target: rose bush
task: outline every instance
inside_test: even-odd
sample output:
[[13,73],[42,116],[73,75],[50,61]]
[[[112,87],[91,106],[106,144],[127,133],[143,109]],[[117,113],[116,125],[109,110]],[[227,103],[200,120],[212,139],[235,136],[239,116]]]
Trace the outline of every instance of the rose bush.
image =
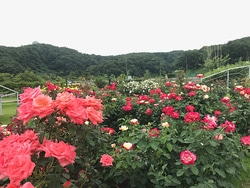
[[46,87],[26,88],[20,96],[20,105],[17,111],[17,117],[8,125],[7,130],[0,129],[3,138],[0,142],[0,185],[6,187],[35,187],[39,188],[54,187],[160,187],[233,187],[230,177],[239,177],[239,171],[245,167],[241,160],[248,154],[249,140],[249,122],[250,105],[249,101],[250,89],[238,86],[232,90],[196,84],[192,82],[181,84],[167,82],[163,85],[155,85],[148,90],[138,91],[127,96],[118,91],[119,83],[115,82],[103,89],[94,92],[90,90],[82,89],[61,88],[51,83],[46,84]]
[[[133,187],[234,187],[230,181],[231,177],[238,177],[240,169],[245,168],[241,160],[247,152],[247,147],[242,145],[247,141],[241,141],[241,137],[249,134],[249,116],[237,117],[240,113],[249,114],[249,96],[245,95],[247,88],[241,94],[235,90],[229,90],[226,88],[209,87],[189,82],[181,86],[171,82],[167,82],[165,87],[157,88],[150,91],[148,95],[135,95],[125,98],[118,93],[112,93],[109,97],[116,97],[116,102],[111,104],[105,103],[105,108],[104,112],[106,117],[113,117],[112,121],[108,118],[103,122],[116,130],[112,137],[114,146],[112,150],[115,163],[106,179],[114,178],[116,184]],[[184,151],[190,151],[192,152],[190,165],[184,165],[180,154]],[[134,148],[128,152],[123,147],[123,143],[129,143]],[[153,110],[148,114],[148,109]]]

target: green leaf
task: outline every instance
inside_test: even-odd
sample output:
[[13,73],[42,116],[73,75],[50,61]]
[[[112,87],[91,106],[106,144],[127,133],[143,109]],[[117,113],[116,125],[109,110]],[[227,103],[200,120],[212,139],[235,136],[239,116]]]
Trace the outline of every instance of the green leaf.
[[226,176],[225,172],[217,168],[216,167],[215,172],[217,172],[221,177],[226,178]]
[[153,142],[149,145],[155,150],[159,149],[158,148],[158,146],[154,143]]
[[116,164],[116,167],[117,169],[121,167],[123,163],[124,162],[120,161]]
[[229,167],[225,169],[227,173],[231,174],[235,174],[235,168],[231,167]]
[[198,175],[199,173],[199,171],[197,167],[195,166],[191,166],[191,170],[194,175]]
[[162,167],[162,170],[165,170],[168,164],[164,164]]
[[171,152],[173,148],[172,145],[173,144],[167,143],[167,148],[169,152]]
[[214,180],[210,179],[208,181],[209,184],[213,184],[214,182]]
[[179,177],[183,175],[185,171],[181,169],[182,170],[178,170],[176,174],[178,178]]
[[39,143],[42,144],[45,136],[45,132],[40,132],[39,135]]

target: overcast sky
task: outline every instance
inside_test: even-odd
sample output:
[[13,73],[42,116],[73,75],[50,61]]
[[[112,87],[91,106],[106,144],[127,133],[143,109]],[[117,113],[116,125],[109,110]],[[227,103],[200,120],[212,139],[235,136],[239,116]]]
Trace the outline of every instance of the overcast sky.
[[249,13],[249,0],[1,0],[0,5],[0,45],[17,47],[18,46],[30,44],[35,41],[61,47],[66,47],[74,49],[82,53],[101,55],[116,55],[137,52],[169,52],[175,50],[188,50],[199,49],[204,46],[219,44],[224,44],[229,41],[245,37],[250,36]]

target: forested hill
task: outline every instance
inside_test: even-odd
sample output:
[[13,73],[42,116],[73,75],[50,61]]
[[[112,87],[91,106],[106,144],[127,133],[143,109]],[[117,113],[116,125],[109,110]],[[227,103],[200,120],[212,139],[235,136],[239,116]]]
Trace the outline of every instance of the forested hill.
[[152,53],[135,53],[113,56],[107,56],[93,55],[80,53],[76,50],[64,47],[58,47],[47,44],[35,44],[18,47],[10,47],[0,46],[0,73],[8,73],[16,75],[17,74],[29,70],[37,74],[42,75],[66,76],[70,75],[79,76],[90,75],[101,76],[105,74],[118,76],[122,74],[127,74],[139,77],[143,76],[147,72],[153,76],[157,76],[171,73],[178,69],[196,69],[203,66],[205,62],[205,59],[218,56],[223,57],[228,56],[229,59],[227,63],[232,64],[241,60],[249,60],[250,54],[250,37],[243,38],[231,41],[225,44],[209,46],[198,49],[186,51],[176,51]]

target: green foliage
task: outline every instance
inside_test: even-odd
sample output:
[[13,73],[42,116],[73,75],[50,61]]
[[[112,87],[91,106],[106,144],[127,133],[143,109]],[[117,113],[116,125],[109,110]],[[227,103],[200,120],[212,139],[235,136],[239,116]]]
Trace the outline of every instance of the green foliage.
[[208,58],[205,60],[204,67],[206,70],[207,71],[211,71],[215,69],[226,65],[229,60],[229,55],[228,55],[224,57],[220,57],[216,56],[211,59]]
[[[58,126],[57,111],[44,118],[36,118],[28,123],[27,127],[39,132],[40,142],[44,138],[66,142],[76,147],[76,154],[75,163],[66,166],[66,170],[53,158],[46,158],[43,152],[32,157],[36,165],[32,175],[26,180],[33,183],[37,187],[60,187],[65,181],[70,181],[72,187],[138,187],[142,188],[165,187],[174,187],[178,188],[187,187],[234,187],[232,180],[239,178],[245,168],[243,159],[249,155],[248,148],[242,145],[240,139],[242,135],[247,135],[250,127],[248,114],[250,107],[247,98],[236,91],[215,87],[200,86],[193,83],[182,85],[173,84],[161,85],[157,88],[153,88],[147,95],[142,91],[129,97],[113,89],[107,89],[96,91],[96,98],[102,98],[104,122],[98,126],[94,126],[86,122],[82,125],[78,125],[72,122],[68,117]],[[197,156],[193,164],[182,164],[180,153],[185,150],[189,150]],[[101,154],[109,154],[114,160],[113,164],[108,167],[101,166],[100,159]],[[221,126],[226,120],[235,123],[237,129],[232,132],[228,132]],[[204,119],[207,115],[216,118],[216,126],[207,129]],[[193,105],[193,111],[199,114],[199,119],[192,119],[194,115],[189,116],[193,121],[188,120],[187,116],[188,112],[187,105]],[[9,124],[14,128],[23,131],[24,127],[16,121]],[[225,96],[229,97],[230,106],[221,100]],[[129,100],[132,107],[130,110],[124,110],[123,106],[128,105]],[[170,114],[164,111],[168,106],[174,109]],[[101,128],[113,128],[115,132],[106,132]],[[56,91],[48,94],[54,99],[56,95]],[[220,115],[214,115],[215,110],[220,111]],[[172,116],[174,111],[178,116]],[[1,181],[1,185],[7,182]],[[220,139],[215,137],[221,135]],[[194,91],[194,95],[189,94]],[[148,109],[152,110],[149,114]]]
[[[8,73],[14,76],[28,69],[33,72],[44,77],[49,75],[50,78],[59,76],[64,78],[77,79],[84,75],[85,77],[96,76],[113,75],[117,77],[123,74],[128,76],[129,75],[133,77],[143,77],[147,71],[147,79],[149,75],[152,77],[168,75],[179,69],[183,69],[187,72],[192,71],[205,66],[209,69],[224,65],[227,61],[230,64],[234,64],[240,60],[245,61],[249,60],[249,53],[250,37],[243,38],[220,45],[219,53],[217,46],[203,47],[199,50],[178,51],[150,53],[136,53],[114,56],[105,56],[84,54],[80,53],[75,50],[63,47],[61,48],[46,44],[35,44],[18,47],[17,48],[0,46],[0,73]],[[213,60],[213,57],[219,57],[220,61]],[[207,48],[211,49],[208,55]],[[50,79],[54,81],[56,79]]]
[[[140,95],[131,99],[132,104],[132,110],[128,111],[122,110],[122,106],[126,104],[126,99],[118,94],[115,101],[111,103],[104,99],[105,108],[104,113],[108,120],[103,123],[113,128],[118,132],[113,136],[113,143],[116,144],[112,152],[115,160],[115,165],[110,169],[109,174],[105,176],[107,179],[114,179],[114,183],[126,187],[198,187],[234,187],[232,181],[232,177],[239,177],[245,168],[243,160],[248,153],[247,148],[243,146],[240,141],[241,135],[249,135],[250,121],[248,116],[250,107],[248,100],[237,92],[229,90],[225,88],[217,87],[207,88],[204,86],[202,90],[196,90],[196,96],[189,97],[189,90],[179,90],[175,87],[175,91],[182,91],[182,100],[177,101],[173,98],[162,101],[160,97],[156,94],[144,95]],[[187,105],[193,105],[196,111],[200,114],[202,119],[208,114],[213,116],[216,109],[221,112],[217,122],[218,127],[213,130],[208,130],[203,128],[202,120],[189,123],[185,122],[186,108]],[[189,150],[193,152],[197,155],[197,159],[194,165],[184,165],[181,163],[179,153],[184,150]],[[162,114],[162,108],[167,106],[172,106],[179,112],[180,117],[176,119],[170,117]],[[236,131],[232,133],[225,132],[221,125],[227,120],[236,123]],[[230,103],[232,108],[237,104],[237,110],[231,111],[232,109],[220,100],[225,96],[230,96]],[[127,141],[135,146],[133,149],[128,151],[120,146]],[[157,137],[150,137],[150,132],[154,127],[159,129],[161,134]],[[166,88],[159,93],[170,93],[173,89],[173,87]],[[160,101],[157,105],[146,102],[152,98],[156,101]],[[224,139],[218,140],[214,138],[222,133]],[[131,124],[131,120],[135,118],[138,120],[138,124]],[[154,111],[149,115],[145,113],[148,108]],[[126,126],[128,130],[121,131],[121,126]],[[162,125],[167,122],[169,125],[167,128]],[[107,124],[106,122],[112,117],[112,121]],[[116,95],[112,95],[108,98],[110,99]]]

